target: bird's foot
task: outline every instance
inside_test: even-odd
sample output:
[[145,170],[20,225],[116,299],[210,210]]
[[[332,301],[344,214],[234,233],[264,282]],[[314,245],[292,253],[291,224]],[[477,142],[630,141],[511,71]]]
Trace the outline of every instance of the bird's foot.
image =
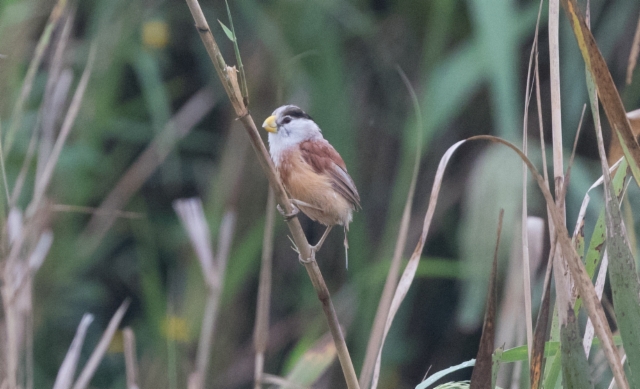
[[316,261],[315,256],[316,250],[316,246],[310,246],[310,254],[309,258],[305,259],[302,258],[301,254],[299,254],[299,262],[304,265],[306,265]]
[[279,204],[277,205],[277,209],[287,222],[291,220],[294,217],[300,212],[299,208],[293,203],[291,203],[292,209],[293,210],[289,213],[285,212]]

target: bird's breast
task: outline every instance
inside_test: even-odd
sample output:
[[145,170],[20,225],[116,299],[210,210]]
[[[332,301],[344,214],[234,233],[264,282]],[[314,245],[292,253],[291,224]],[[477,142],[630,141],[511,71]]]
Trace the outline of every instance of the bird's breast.
[[329,175],[316,172],[312,166],[305,162],[299,150],[294,148],[282,153],[280,160],[276,162],[277,169],[284,186],[291,197],[309,206],[298,204],[299,208],[312,219],[325,225],[348,224],[352,217],[353,206],[340,194],[333,187]]

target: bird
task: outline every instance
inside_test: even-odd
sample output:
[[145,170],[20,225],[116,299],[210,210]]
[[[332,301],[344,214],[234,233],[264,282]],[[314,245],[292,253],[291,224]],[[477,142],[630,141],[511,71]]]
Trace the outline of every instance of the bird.
[[[311,260],[315,260],[315,254],[321,247],[332,228],[337,225],[343,226],[346,261],[348,268],[348,243],[347,234],[354,212],[361,209],[360,196],[341,156],[323,136],[320,128],[308,114],[296,105],[285,105],[276,109],[264,122],[262,126],[268,133],[269,152],[280,179],[291,200],[294,211],[290,214],[285,214],[280,207],[280,212],[288,219],[295,216],[300,210],[311,219],[326,226],[325,232],[315,246],[311,246]],[[301,262],[307,262],[300,258]]]

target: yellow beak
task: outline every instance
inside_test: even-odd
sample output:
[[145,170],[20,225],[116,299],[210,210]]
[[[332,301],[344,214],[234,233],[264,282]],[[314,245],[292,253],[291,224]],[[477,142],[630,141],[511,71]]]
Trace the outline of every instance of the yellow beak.
[[263,122],[262,126],[267,132],[276,133],[277,131],[276,117],[274,116],[270,116]]

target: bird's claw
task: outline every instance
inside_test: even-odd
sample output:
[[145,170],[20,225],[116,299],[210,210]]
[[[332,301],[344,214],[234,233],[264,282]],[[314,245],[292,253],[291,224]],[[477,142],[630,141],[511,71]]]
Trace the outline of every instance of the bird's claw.
[[299,262],[304,265],[311,264],[309,263],[315,262],[315,254],[316,250],[315,246],[310,246],[310,257],[306,259],[303,259],[300,253],[299,256]]
[[298,207],[295,204],[291,203],[292,210],[290,213],[286,213],[278,203],[277,208],[277,209],[287,222],[297,215],[300,211]]

